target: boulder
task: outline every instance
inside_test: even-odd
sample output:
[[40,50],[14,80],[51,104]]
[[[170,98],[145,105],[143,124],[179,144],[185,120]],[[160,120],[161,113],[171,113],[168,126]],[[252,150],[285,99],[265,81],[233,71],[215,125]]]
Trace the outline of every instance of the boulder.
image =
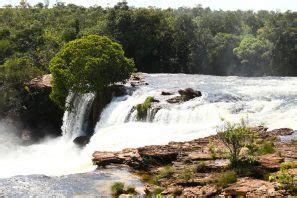
[[35,88],[39,89],[46,88],[50,88],[52,87],[51,83],[52,79],[52,75],[50,74],[45,74],[47,75],[40,76],[36,78],[33,79],[27,83],[27,86],[31,88]]
[[203,96],[202,95],[200,91],[193,90],[192,88],[188,88],[186,89],[180,89],[178,92],[181,96],[183,100],[183,101],[187,101],[197,97]]
[[280,168],[280,164],[284,161],[284,159],[276,154],[268,154],[260,156],[259,155],[259,159],[257,160],[260,164],[263,167],[267,169],[274,170],[278,170]]
[[176,96],[167,100],[168,103],[178,103],[185,102],[197,97],[201,97],[202,95],[200,91],[196,91],[191,88],[186,88],[188,89],[181,89],[177,92],[181,95],[180,96]]
[[245,177],[240,179],[235,183],[225,189],[223,195],[226,197],[270,197],[281,196],[280,193],[275,190],[274,185],[275,184],[266,181],[255,179],[253,179]]
[[165,91],[162,91],[161,94],[162,95],[164,96],[173,95],[173,93]]
[[80,137],[76,137],[73,141],[76,145],[80,146],[84,146],[89,143],[90,139],[90,136],[78,136]]
[[182,193],[182,196],[185,197],[213,197],[218,193],[219,189],[216,185],[208,185],[204,186],[200,186],[185,188]]

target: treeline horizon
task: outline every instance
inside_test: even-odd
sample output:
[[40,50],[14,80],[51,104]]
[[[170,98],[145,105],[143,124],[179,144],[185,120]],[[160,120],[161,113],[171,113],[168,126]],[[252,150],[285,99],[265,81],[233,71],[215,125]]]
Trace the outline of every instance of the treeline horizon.
[[111,8],[95,7],[87,8],[71,4],[67,5],[58,4],[51,8],[47,8],[41,3],[34,6],[23,5],[15,7],[7,6],[0,9],[0,106],[14,106],[19,102],[20,94],[24,89],[24,83],[35,77],[49,72],[49,64],[51,60],[64,44],[75,39],[94,34],[106,36],[122,45],[126,56],[133,59],[138,72],[157,73],[179,73],[219,75],[260,76],[297,76],[297,36],[297,17],[296,12],[287,11],[282,13],[273,11],[231,11],[213,10],[199,6],[191,8],[163,9],[153,7],[145,8],[130,7],[126,2],[121,2]]

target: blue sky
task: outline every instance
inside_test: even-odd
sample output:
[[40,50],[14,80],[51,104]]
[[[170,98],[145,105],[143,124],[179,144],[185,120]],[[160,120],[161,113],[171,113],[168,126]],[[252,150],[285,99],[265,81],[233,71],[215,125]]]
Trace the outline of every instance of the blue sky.
[[[204,7],[209,7],[213,9],[234,10],[240,9],[245,10],[251,9],[252,10],[259,10],[263,9],[268,10],[273,10],[284,11],[288,10],[297,11],[297,0],[128,0],[129,4],[136,7],[142,7],[153,6],[157,7],[166,8],[170,7],[175,8],[183,6],[190,7],[200,4]],[[97,5],[106,6],[112,6],[118,2],[118,0],[59,0],[66,3],[73,3],[78,5],[87,6]],[[7,4],[16,5],[19,3],[19,0],[0,0],[0,6],[7,5]],[[43,2],[43,0],[26,0],[32,5],[33,5],[39,2]],[[57,0],[49,0],[50,4],[54,4]]]

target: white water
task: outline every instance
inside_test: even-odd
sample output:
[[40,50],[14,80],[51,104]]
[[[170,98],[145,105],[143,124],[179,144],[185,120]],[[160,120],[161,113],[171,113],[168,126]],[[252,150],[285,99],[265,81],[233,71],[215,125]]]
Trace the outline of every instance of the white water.
[[[62,138],[51,139],[37,145],[29,146],[17,146],[13,143],[9,152],[3,149],[0,142],[0,152],[1,156],[0,163],[0,177],[7,177],[19,174],[37,174],[58,175],[89,171],[95,168],[91,163],[91,154],[96,150],[120,150],[127,147],[135,147],[154,144],[165,144],[171,141],[182,141],[207,136],[216,132],[216,127],[222,125],[222,118],[235,123],[242,118],[248,118],[249,123],[253,125],[264,124],[271,129],[275,128],[286,127],[297,129],[297,78],[266,77],[262,78],[222,77],[197,75],[182,75],[156,74],[146,76],[149,86],[140,87],[131,96],[117,97],[111,102],[103,112],[102,118],[97,124],[94,135],[85,149],[80,150],[74,146],[66,131]],[[135,122],[135,111],[128,122],[124,122],[133,106],[143,102],[147,96],[153,96],[161,101],[162,110],[158,111],[151,123],[143,122]],[[82,97],[77,103],[77,107],[71,116],[65,114],[64,126],[70,134],[82,134],[84,112],[79,110],[85,109],[90,100],[86,97]],[[170,91],[177,93],[177,89],[190,87],[202,91],[203,96],[179,105],[169,105],[164,100],[174,96],[160,96],[161,91]]]
[[83,94],[75,94],[71,93],[67,98],[66,103],[69,109],[64,113],[63,120],[62,130],[63,136],[68,136],[72,138],[74,138],[82,135],[86,135],[85,132],[87,127],[88,117],[87,118],[93,99],[94,101],[94,95],[93,93]]

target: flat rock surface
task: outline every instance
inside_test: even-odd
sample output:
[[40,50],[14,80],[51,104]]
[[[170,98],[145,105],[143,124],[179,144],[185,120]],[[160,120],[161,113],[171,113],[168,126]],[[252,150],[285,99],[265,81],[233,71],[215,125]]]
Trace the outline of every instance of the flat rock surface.
[[256,179],[246,178],[239,178],[237,182],[229,186],[228,188],[224,189],[224,191],[223,195],[228,196],[241,196],[246,197],[244,196],[251,197],[265,197],[280,196],[281,194],[275,190],[274,185],[275,184],[265,181]]

